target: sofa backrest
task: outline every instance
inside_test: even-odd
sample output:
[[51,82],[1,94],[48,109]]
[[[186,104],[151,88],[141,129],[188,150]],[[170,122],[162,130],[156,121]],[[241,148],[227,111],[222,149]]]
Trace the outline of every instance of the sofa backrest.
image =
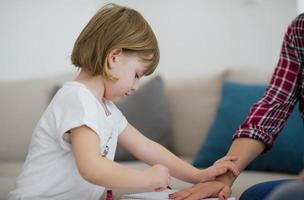
[[15,81],[0,82],[0,93],[1,97],[0,106],[0,124],[1,130],[0,137],[1,135],[0,144],[0,160],[24,160],[27,152],[33,129],[44,111],[57,87],[59,87],[64,81],[69,80],[75,75],[72,73],[62,74],[62,75],[40,78],[27,80]]
[[221,86],[225,73],[224,69],[214,73],[202,75],[194,78],[185,78],[169,80],[165,80],[166,86],[166,91],[169,103],[169,110],[172,122],[172,132],[173,152],[179,155],[193,157],[205,137],[210,125],[212,122],[220,97]]
[[[164,77],[166,87],[165,89],[168,101],[172,128],[172,144],[174,153],[180,155],[193,157],[206,136],[213,119],[216,112],[218,103],[220,99],[221,87],[223,81],[228,80],[252,83],[268,83],[273,70],[260,70],[244,68],[233,68],[228,70],[217,70],[216,72],[192,77],[175,79]],[[0,82],[0,93],[1,97],[0,106],[0,160],[24,160],[27,152],[33,129],[38,121],[56,89],[65,81],[70,80],[75,75],[74,72],[51,77],[19,81]]]
[[251,67],[237,67],[235,68],[229,68],[221,70],[216,70],[212,73],[204,74],[194,78],[192,77],[178,79],[174,80],[168,79],[166,81],[166,89],[169,101],[169,106],[172,123],[173,149],[176,154],[194,158],[199,148],[207,135],[210,126],[215,116],[221,96],[221,89],[223,81],[227,80],[245,83],[260,83],[267,84],[271,77],[273,70],[272,68],[258,69]]

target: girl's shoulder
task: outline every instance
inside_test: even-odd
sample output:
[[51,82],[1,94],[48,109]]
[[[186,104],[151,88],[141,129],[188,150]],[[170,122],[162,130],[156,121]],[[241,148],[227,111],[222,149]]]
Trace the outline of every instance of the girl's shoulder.
[[85,85],[79,82],[74,81],[70,81],[65,83],[64,83],[60,89],[59,89],[54,98],[66,99],[73,100],[89,100],[94,101],[95,99],[94,95],[87,89]]
[[86,86],[81,83],[75,81],[71,81],[63,84],[62,86],[57,92],[52,100],[50,104],[53,107],[61,108],[66,109],[90,109],[92,110],[100,108],[100,107],[99,103],[95,97],[86,87]]

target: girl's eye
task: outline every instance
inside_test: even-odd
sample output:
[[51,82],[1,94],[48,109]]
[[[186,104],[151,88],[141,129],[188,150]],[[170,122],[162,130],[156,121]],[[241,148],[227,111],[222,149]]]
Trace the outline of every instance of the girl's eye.
[[135,74],[135,78],[138,79],[139,79],[139,75],[137,74]]

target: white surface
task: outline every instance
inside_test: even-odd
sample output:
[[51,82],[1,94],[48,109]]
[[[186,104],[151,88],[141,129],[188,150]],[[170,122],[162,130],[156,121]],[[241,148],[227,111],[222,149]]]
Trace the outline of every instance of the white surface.
[[[220,0],[193,0],[189,1],[179,0],[159,0],[149,1],[127,0],[113,0],[112,2],[128,6],[136,9],[144,15],[154,30],[159,42],[161,53],[160,65],[157,70],[163,74],[173,76],[189,76],[214,70],[214,68],[222,68],[226,66],[252,66],[260,68],[274,68],[277,62],[283,36],[288,24],[297,14],[297,0],[232,0],[228,1]],[[42,1],[36,0],[0,0],[0,22],[1,26],[0,37],[0,80],[23,79],[47,74],[51,75],[59,72],[73,70],[70,60],[70,56],[74,42],[83,27],[99,8],[107,1],[93,0],[64,0],[60,1],[46,0]]]
[[[125,195],[120,199],[122,200],[156,200],[163,200],[168,199],[168,195],[174,192],[176,192],[176,190],[165,190],[161,192],[152,192],[140,193]],[[216,200],[219,198],[206,198],[203,200]],[[235,200],[235,198],[231,197],[232,198],[228,198],[228,200]]]

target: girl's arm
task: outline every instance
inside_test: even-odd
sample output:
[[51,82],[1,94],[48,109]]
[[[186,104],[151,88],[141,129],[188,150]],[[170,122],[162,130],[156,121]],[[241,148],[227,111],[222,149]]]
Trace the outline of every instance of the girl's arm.
[[122,134],[118,138],[118,143],[121,145],[133,155],[140,160],[141,160],[150,165],[160,164],[165,166],[169,168],[170,174],[177,178],[187,182],[196,183],[213,179],[217,176],[225,173],[229,170],[233,171],[237,171],[236,166],[234,166],[232,162],[229,161],[229,159],[222,162],[220,166],[213,166],[204,170],[200,170],[194,167],[173,154],[168,150],[161,145],[147,138],[131,125],[129,124]]
[[144,171],[140,171],[128,168],[113,161],[109,160],[101,155],[100,143],[99,138],[95,132],[86,126],[80,126],[82,127],[75,128],[71,130],[71,142],[72,148],[77,166],[81,176],[89,182],[106,187],[115,188],[143,188],[147,189],[156,190],[166,188],[169,182],[169,176],[168,169],[160,165],[154,166]]

